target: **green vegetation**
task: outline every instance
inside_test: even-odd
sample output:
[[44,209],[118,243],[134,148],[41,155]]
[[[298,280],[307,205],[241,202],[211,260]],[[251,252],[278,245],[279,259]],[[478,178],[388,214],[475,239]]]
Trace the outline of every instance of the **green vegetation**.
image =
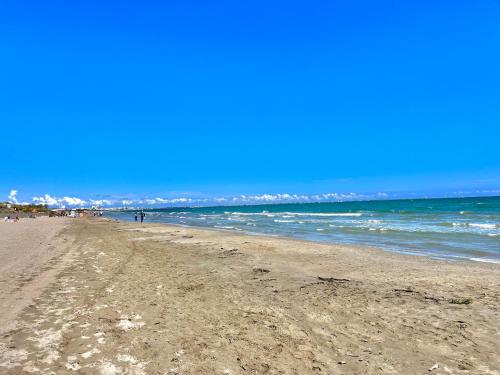
[[9,209],[13,211],[29,213],[44,213],[49,212],[48,206],[47,205],[37,204],[27,204],[25,205],[13,204],[6,202],[0,202],[0,208],[7,209]]
[[453,304],[467,305],[472,303],[472,298],[468,298],[462,297],[460,298],[454,298],[450,300],[450,303]]

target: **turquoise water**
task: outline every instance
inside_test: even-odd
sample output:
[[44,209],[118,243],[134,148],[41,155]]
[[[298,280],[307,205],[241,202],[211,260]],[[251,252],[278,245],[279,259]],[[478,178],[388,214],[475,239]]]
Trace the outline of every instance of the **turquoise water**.
[[[147,210],[146,221],[191,226],[206,227],[260,234],[286,236],[303,239],[336,243],[367,245],[398,252],[449,259],[466,259],[478,261],[500,263],[500,197],[484,197],[478,198],[396,200],[323,203],[284,204],[190,208],[172,208]],[[109,216],[122,220],[133,220],[133,211],[108,212]]]

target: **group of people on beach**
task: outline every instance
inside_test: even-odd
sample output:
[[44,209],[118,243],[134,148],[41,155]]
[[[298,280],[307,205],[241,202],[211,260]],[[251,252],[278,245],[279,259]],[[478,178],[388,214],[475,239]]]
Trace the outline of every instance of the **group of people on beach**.
[[140,216],[140,220],[142,224],[144,221],[144,219],[146,215],[142,210],[140,213],[135,212],[135,219],[136,223],[138,220],[138,216]]

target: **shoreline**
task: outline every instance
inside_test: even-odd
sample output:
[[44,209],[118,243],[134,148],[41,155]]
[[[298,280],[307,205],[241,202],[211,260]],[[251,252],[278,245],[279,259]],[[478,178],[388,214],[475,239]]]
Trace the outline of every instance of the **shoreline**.
[[0,337],[0,373],[19,374],[33,373],[134,374],[316,374],[321,373],[368,374],[423,373],[444,374],[500,374],[500,349],[498,344],[500,309],[500,268],[495,264],[433,260],[428,258],[395,254],[379,249],[319,243],[295,239],[248,235],[213,229],[198,229],[153,223],[137,224],[97,218],[71,218],[55,237],[66,240],[66,245],[57,244],[60,254],[74,254],[67,263],[56,262],[51,267],[59,266],[55,280],[17,316],[17,326]]
[[[210,227],[174,223],[154,222],[145,221],[142,225],[153,225],[168,226],[198,230],[204,230],[252,236],[259,237],[265,237],[281,239],[285,240],[302,241],[306,243],[311,243],[336,246],[358,248],[359,251],[363,249],[370,250],[381,251],[385,253],[406,256],[422,258],[427,258],[431,260],[447,262],[456,262],[493,264],[500,265],[500,260],[487,258],[483,258],[450,256],[440,256],[423,253],[413,252],[387,248],[382,246],[361,244],[326,241],[302,238],[277,234],[271,234],[224,228]],[[103,219],[126,224],[136,223],[132,220],[124,220],[105,216]]]
[[[167,229],[179,228],[196,231],[202,233],[205,231],[217,233],[224,235],[234,236],[243,238],[247,236],[265,241],[275,241],[296,242],[305,246],[317,246],[340,250],[344,249],[357,254],[355,256],[363,257],[367,253],[371,253],[378,257],[386,257],[395,259],[400,258],[401,262],[407,258],[412,261],[450,265],[477,266],[500,271],[500,262],[492,261],[491,262],[474,260],[467,258],[461,258],[457,259],[451,258],[436,258],[426,254],[413,253],[387,249],[380,246],[374,246],[361,244],[323,241],[292,237],[284,235],[241,231],[230,229],[211,227],[193,226],[182,224],[155,222],[145,222],[142,224],[138,223],[139,228],[158,227],[164,227]],[[108,218],[102,218],[108,220],[123,224],[135,224],[131,221]]]

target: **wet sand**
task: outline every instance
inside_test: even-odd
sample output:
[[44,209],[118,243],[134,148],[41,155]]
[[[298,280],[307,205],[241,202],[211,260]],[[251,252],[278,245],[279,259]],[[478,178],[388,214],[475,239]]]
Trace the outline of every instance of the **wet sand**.
[[[482,374],[500,374],[500,265],[438,261],[426,258],[393,254],[374,249],[321,244],[279,238],[243,235],[227,232],[148,224],[120,223],[99,219],[75,219],[57,230],[51,241],[60,253],[53,259],[54,279],[22,311],[14,313],[18,325],[0,336],[0,373],[95,374]],[[1,254],[9,254],[2,236]],[[1,286],[1,298],[13,288]],[[2,269],[1,279],[7,278]]]

